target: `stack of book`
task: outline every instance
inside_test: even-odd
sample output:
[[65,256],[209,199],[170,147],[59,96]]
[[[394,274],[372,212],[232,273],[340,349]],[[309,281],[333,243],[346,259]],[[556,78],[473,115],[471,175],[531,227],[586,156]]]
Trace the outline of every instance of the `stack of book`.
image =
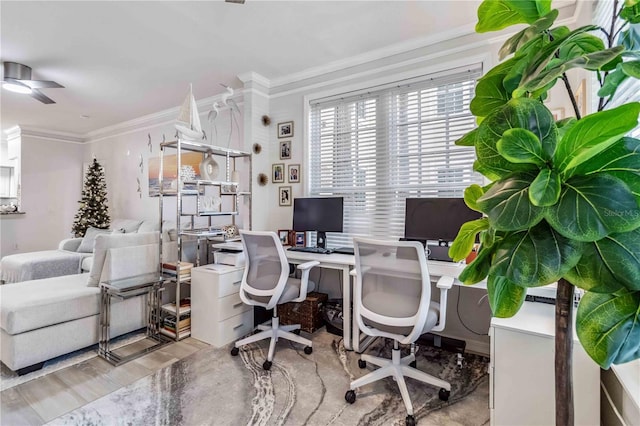
[[[162,272],[167,275],[177,276],[178,262],[167,262],[162,264]],[[193,263],[185,262],[179,262],[180,276],[183,278],[190,275],[193,267]]]
[[175,334],[177,329],[181,333],[188,330],[190,328],[191,320],[190,316],[190,312],[180,315],[180,321],[176,323],[176,315],[168,315],[164,318],[163,323],[163,328],[168,331]]

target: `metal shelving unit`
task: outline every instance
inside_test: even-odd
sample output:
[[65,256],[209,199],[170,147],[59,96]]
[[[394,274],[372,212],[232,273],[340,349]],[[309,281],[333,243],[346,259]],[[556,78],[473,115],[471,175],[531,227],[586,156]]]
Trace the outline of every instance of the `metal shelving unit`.
[[[249,176],[251,176],[251,153],[230,149],[179,139],[175,141],[160,143],[159,202],[160,223],[163,224],[163,213],[164,196],[169,195],[176,197],[176,215],[178,260],[182,260],[184,239],[196,240],[196,258],[195,267],[200,265],[200,245],[201,241],[217,237],[224,237],[225,233],[219,228],[212,225],[212,218],[220,216],[230,216],[234,226],[240,211],[241,201],[247,199],[249,203],[248,223],[244,225],[251,230],[251,179],[249,179],[249,191],[238,191],[239,183],[231,181],[231,170],[236,170],[236,159],[243,158],[249,158]],[[183,180],[180,172],[182,165],[182,152],[198,152],[224,158],[226,165],[226,175],[224,180]],[[180,307],[181,293],[182,284],[191,284],[191,274],[181,274],[180,267],[181,262],[177,262],[175,275],[164,275],[166,281],[175,283],[176,287],[175,296],[175,305],[169,309],[166,304],[162,306],[162,312],[176,316],[176,333],[172,332],[161,327],[161,332],[166,335],[177,340],[183,339],[191,334],[190,328],[179,331],[180,316],[190,311],[190,308]],[[176,154],[177,180],[177,189],[164,188],[163,176],[167,151]],[[216,209],[208,209],[204,207],[203,198],[207,192],[207,188],[216,191],[221,200]],[[195,211],[185,211],[183,207],[183,197],[195,197]],[[208,227],[196,228],[195,219],[199,217],[208,218]],[[162,232],[160,232],[160,269],[162,272],[163,255]],[[232,210],[223,210],[223,199],[231,199]],[[186,218],[190,226],[183,228],[183,218]],[[185,185],[191,186],[189,189],[183,189]]]

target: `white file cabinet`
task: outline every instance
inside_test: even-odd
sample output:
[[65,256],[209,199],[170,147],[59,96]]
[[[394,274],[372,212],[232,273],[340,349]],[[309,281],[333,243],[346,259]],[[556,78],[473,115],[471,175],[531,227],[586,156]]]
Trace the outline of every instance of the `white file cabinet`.
[[[554,336],[555,332],[554,305],[539,303],[525,302],[519,312],[513,318],[493,318],[491,324],[490,406],[491,424],[495,426],[540,425],[553,425],[555,421],[555,407]],[[573,347],[573,385],[575,426],[600,426],[600,368],[586,353],[575,336]]]
[[216,347],[222,347],[250,333],[253,328],[253,307],[242,302],[239,295],[239,291],[244,268],[217,264],[198,267],[192,269],[191,289],[191,336]]

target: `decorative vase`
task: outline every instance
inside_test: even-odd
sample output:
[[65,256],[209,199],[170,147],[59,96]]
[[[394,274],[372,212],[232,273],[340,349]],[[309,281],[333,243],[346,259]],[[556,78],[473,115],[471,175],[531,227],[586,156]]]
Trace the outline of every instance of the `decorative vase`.
[[203,180],[208,180],[213,181],[218,177],[219,171],[219,166],[213,157],[211,153],[208,153],[202,161],[199,166],[200,170],[200,175]]

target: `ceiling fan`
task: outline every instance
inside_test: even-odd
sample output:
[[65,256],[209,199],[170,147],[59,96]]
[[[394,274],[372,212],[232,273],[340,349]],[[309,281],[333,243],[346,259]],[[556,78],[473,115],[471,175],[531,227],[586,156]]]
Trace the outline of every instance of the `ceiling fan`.
[[45,104],[51,104],[56,103],[52,99],[43,94],[39,89],[48,88],[63,88],[65,87],[53,81],[37,80],[31,80],[31,76],[32,68],[25,65],[13,62],[3,62],[4,74],[2,84],[3,88],[17,93],[28,94],[34,98]]

